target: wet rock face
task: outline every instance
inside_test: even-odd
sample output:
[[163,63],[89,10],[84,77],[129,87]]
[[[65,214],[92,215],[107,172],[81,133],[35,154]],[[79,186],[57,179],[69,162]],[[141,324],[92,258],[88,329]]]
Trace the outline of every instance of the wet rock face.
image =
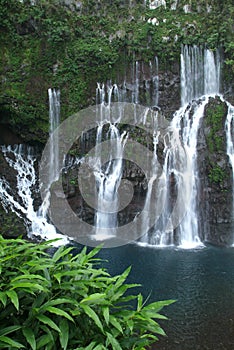
[[233,199],[232,190],[232,169],[226,152],[226,141],[225,122],[227,114],[227,107],[226,103],[221,101],[219,97],[211,98],[206,108],[204,117],[199,130],[197,148],[198,146],[198,164],[200,187],[200,191],[198,195],[199,218],[201,237],[203,241],[207,241],[213,244],[222,245],[228,245],[232,243],[233,235],[232,212],[232,203]]
[[[0,222],[1,234],[6,238],[14,238],[20,236],[26,237],[26,229],[24,224],[24,220],[18,217],[15,213],[11,212],[10,208],[7,208],[7,212],[4,208],[0,200]],[[13,192],[17,193],[16,182],[16,172],[14,169],[10,168],[5,159],[0,149],[0,176],[4,178],[10,183],[12,188],[13,188]]]

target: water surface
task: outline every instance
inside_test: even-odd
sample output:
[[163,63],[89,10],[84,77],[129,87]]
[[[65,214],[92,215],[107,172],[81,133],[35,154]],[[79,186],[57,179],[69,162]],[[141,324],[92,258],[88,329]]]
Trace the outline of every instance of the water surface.
[[163,350],[219,350],[223,349],[230,350],[234,349],[234,248],[223,248],[207,247],[195,250],[184,250],[172,248],[162,248],[142,247],[132,244],[122,247],[102,250],[99,255],[110,262],[106,265],[110,274],[116,274],[121,272],[130,265],[133,267],[128,281],[142,284],[142,291],[145,297],[150,296],[150,301],[169,299],[177,299],[176,303],[164,309],[164,312],[170,319],[161,323],[167,334],[167,338],[163,338],[152,348]]

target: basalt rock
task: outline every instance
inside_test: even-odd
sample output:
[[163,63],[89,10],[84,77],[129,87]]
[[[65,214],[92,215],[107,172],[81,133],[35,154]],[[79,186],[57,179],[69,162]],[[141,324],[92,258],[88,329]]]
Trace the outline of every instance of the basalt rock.
[[199,189],[198,198],[199,218],[201,237],[203,241],[207,241],[213,244],[222,245],[228,245],[232,243],[233,235],[232,211],[233,209],[232,204],[233,200],[232,187],[232,171],[229,159],[226,153],[227,145],[225,126],[227,111],[227,104],[218,97],[210,99],[205,111],[199,130],[197,145],[198,151]]

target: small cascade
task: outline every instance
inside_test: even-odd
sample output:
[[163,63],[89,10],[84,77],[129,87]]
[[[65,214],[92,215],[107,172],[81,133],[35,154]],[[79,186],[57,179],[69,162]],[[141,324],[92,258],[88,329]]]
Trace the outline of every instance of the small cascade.
[[[40,206],[38,210],[36,210],[34,200],[35,196],[35,192],[39,192],[37,180],[37,175],[35,169],[35,165],[38,160],[32,147],[21,145],[17,145],[13,147],[9,146],[8,147],[2,146],[2,151],[9,166],[16,170],[17,194],[13,193],[8,182],[4,178],[0,180],[0,197],[4,207],[7,211],[9,208],[19,216],[24,219],[29,237],[37,236],[41,239],[47,239],[62,238],[59,244],[67,242],[67,239],[63,236],[57,233],[55,228],[48,220],[47,214],[50,203],[50,188],[47,189],[47,194],[44,201]],[[59,125],[60,104],[59,100],[60,96],[60,92],[53,89],[48,89],[49,99],[50,135],[55,129]],[[50,186],[58,177],[58,139],[55,138],[55,142],[51,144],[50,155],[48,160],[50,169],[49,173],[50,175],[49,182]]]
[[159,67],[158,58],[156,55],[155,60],[155,73],[153,74],[152,75],[153,88],[152,97],[152,106],[158,106],[159,98]]
[[[49,103],[49,117],[50,129],[49,131],[50,135],[52,134],[59,125],[60,123],[60,90],[58,89],[50,89],[52,88],[48,89]],[[54,138],[53,136],[53,142],[51,142],[50,147],[50,156],[49,163],[50,169],[49,173],[50,177],[49,182],[51,184],[56,180],[59,175],[59,170],[58,172],[59,166],[59,140],[57,135],[56,134]]]
[[17,214],[21,219],[23,217],[28,228],[30,224],[35,218],[35,213],[33,205],[32,192],[32,188],[36,183],[36,177],[34,165],[36,158],[32,148],[28,146],[20,145],[16,145],[14,146],[2,146],[1,149],[7,162],[16,172],[16,184],[18,193],[13,193],[8,182],[5,178],[1,178],[0,183],[0,195],[2,203],[6,211],[9,209]]
[[196,99],[204,95],[210,95],[219,93],[220,80],[220,58],[218,49],[215,53],[213,51],[197,46],[193,46],[183,45],[181,51],[181,105],[183,106],[190,102],[191,100]]
[[[230,163],[232,167],[233,175],[233,185],[232,189],[233,193],[233,204],[232,202],[233,210],[233,222],[234,220],[234,107],[230,104],[228,102],[228,112],[225,126],[226,130],[227,146],[227,154],[229,157]],[[234,234],[233,236],[233,246],[234,244]]]
[[[183,45],[181,52],[181,103],[182,107],[176,112],[168,128],[167,135],[164,139],[164,155],[163,174],[165,181],[164,190],[161,182],[160,188],[163,206],[163,210],[160,218],[154,227],[148,232],[147,239],[148,243],[159,246],[175,244],[185,248],[191,248],[201,244],[199,237],[198,219],[197,214],[198,210],[197,205],[197,195],[199,188],[199,179],[197,165],[197,135],[201,119],[203,116],[205,107],[208,102],[208,95],[218,94],[220,82],[220,58],[217,50],[215,54],[211,51],[197,46],[193,46]],[[148,192],[146,200],[146,205],[148,205],[148,197],[152,191],[151,186],[152,176],[148,186]]]
[[132,95],[132,103],[138,104],[139,102],[139,81],[140,73],[139,68],[140,66],[138,61],[137,60],[134,64],[133,69],[133,73],[134,89]]
[[[201,244],[199,237],[197,211],[197,196],[199,185],[199,179],[197,165],[197,136],[201,118],[203,117],[205,107],[208,102],[208,97],[204,97],[202,101],[192,105],[188,108],[183,108],[176,113],[172,122],[172,124],[180,133],[182,130],[182,141],[186,156],[186,161],[183,174],[183,183],[180,189],[180,201],[186,205],[185,209],[186,213],[178,228],[180,238],[179,243],[182,247],[189,248],[193,247],[194,245]],[[194,108],[192,118],[190,114],[192,109]]]
[[[151,176],[148,186],[148,191],[145,204],[145,209],[149,211],[148,207],[150,202],[158,211],[158,205],[156,205],[156,200],[150,201],[148,197],[152,197],[152,184],[155,180],[159,180],[154,184],[157,186],[156,193],[160,193],[160,197],[162,210],[161,215],[155,225],[152,226],[144,240],[153,245],[159,246],[178,245],[182,248],[192,248],[201,245],[199,237],[197,215],[197,195],[199,184],[197,164],[197,152],[196,148],[197,142],[197,135],[200,121],[203,116],[205,106],[208,102],[208,97],[204,97],[202,100],[180,108],[175,114],[163,138],[164,142],[164,160],[162,172],[159,178],[156,170],[157,158],[156,152],[153,162],[152,167],[156,173]],[[156,124],[154,144],[157,145],[158,134],[162,138]],[[144,222],[144,227],[151,227]]]
[[[57,181],[59,177],[59,142],[58,135],[54,134],[54,138],[51,138],[49,156],[48,162],[49,164],[49,174],[48,185],[44,199],[40,207],[37,212],[35,220],[33,220],[31,228],[29,235],[34,236],[40,236],[43,238],[51,239],[61,237],[59,238],[63,238],[63,242],[68,241],[62,236],[57,233],[56,229],[52,224],[48,222],[48,218],[47,214],[49,209],[50,203],[50,188],[53,182]],[[60,90],[48,88],[49,104],[49,121],[50,125],[49,132],[51,136],[59,125],[60,121]]]
[[[122,175],[122,166],[124,145],[126,140],[125,133],[120,134],[116,124],[121,118],[121,110],[118,117],[119,119],[112,122],[110,116],[110,103],[117,101],[122,97],[119,92],[117,85],[108,83],[107,85],[102,84],[97,84],[96,95],[96,104],[100,106],[99,110],[99,115],[97,115],[98,123],[96,138],[96,145],[101,147],[96,147],[95,158],[94,173],[97,189],[97,208],[95,216],[95,235],[98,240],[106,236],[110,230],[118,226],[117,220],[118,204],[118,190]],[[110,141],[108,159],[103,166],[102,162],[102,139]],[[108,129],[106,132],[106,125],[108,125]]]

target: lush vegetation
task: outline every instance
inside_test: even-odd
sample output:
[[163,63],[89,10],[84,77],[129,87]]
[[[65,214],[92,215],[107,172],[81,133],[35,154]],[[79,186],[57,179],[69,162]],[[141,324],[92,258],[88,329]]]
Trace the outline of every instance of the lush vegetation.
[[55,350],[59,349],[76,350],[104,350],[111,349],[116,350],[127,349],[142,350],[158,339],[157,335],[166,335],[156,320],[167,318],[158,312],[165,306],[171,304],[173,300],[154,302],[147,305],[141,294],[131,295],[128,290],[138,285],[127,284],[126,279],[131,269],[128,269],[120,275],[111,277],[105,269],[100,266],[100,260],[95,257],[99,249],[95,249],[88,253],[84,248],[78,255],[71,254],[74,248],[62,247],[53,252],[49,243],[37,244],[29,243],[21,239],[9,240],[0,238],[0,349],[12,349]]
[[[180,0],[176,10],[171,10],[172,0],[166,0],[167,8],[161,7],[153,10],[148,7],[143,0],[133,1],[122,0],[97,2],[92,0],[72,1],[67,6],[64,1],[54,0],[31,1],[5,0],[0,0],[0,43],[2,50],[0,62],[0,74],[2,83],[0,93],[0,122],[10,124],[12,128],[27,140],[35,139],[42,141],[46,139],[48,127],[48,106],[47,89],[52,86],[62,88],[62,117],[65,118],[80,109],[94,102],[95,87],[96,81],[105,81],[109,79],[122,81],[128,70],[127,66],[135,60],[140,59],[147,61],[158,55],[161,69],[169,69],[172,61],[178,61],[181,43],[207,45],[212,49],[218,46],[223,47],[227,66],[226,79],[232,80],[234,68],[233,18],[234,8],[232,0],[225,1],[225,5],[219,1],[213,0],[194,0],[190,1]],[[191,12],[185,13],[184,5],[189,3]],[[152,20],[157,19],[157,25]]]
[[217,96],[215,99],[211,98],[206,108],[205,113],[206,140],[207,146],[209,151],[207,160],[208,178],[211,184],[215,184],[222,187],[227,176],[225,172],[225,168],[216,163],[219,156],[222,157],[226,150],[226,141],[223,135],[223,131],[225,127],[225,123],[227,112],[227,107],[226,103],[221,101]]

